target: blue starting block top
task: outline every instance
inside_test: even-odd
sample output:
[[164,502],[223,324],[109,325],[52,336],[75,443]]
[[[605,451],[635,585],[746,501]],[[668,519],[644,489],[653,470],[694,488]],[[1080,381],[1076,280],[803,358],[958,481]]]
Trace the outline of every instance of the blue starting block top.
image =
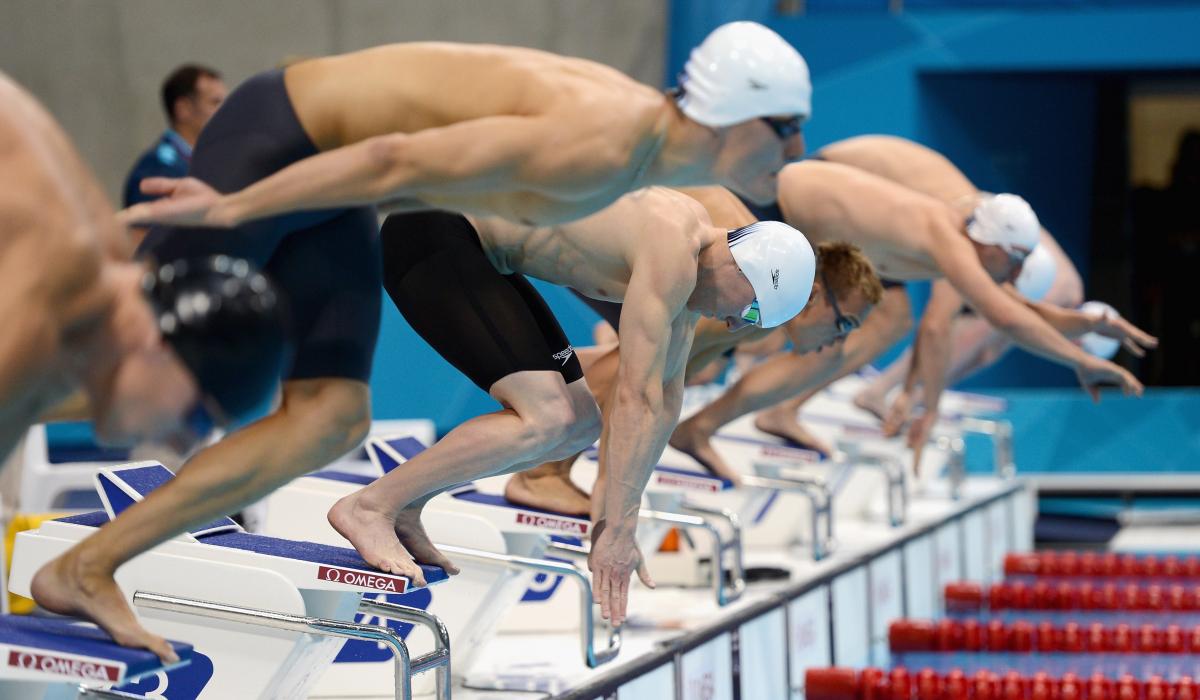
[[[770,448],[778,448],[792,450],[809,453],[816,457],[819,462],[828,459],[828,455],[823,454],[821,451],[789,441],[781,442],[753,438],[748,436],[734,435],[726,433],[719,433],[715,436],[723,440]],[[805,420],[809,420],[809,416],[805,415]]]
[[[97,475],[98,489],[105,504],[105,509],[111,517],[115,517],[134,503],[171,480],[175,475],[160,463],[146,466],[119,469],[119,475],[117,479],[110,478],[102,472]],[[230,518],[224,517],[191,529],[189,533],[195,536],[219,532],[241,531],[241,527]]]
[[[232,519],[224,518],[190,531],[199,543],[321,565],[370,572],[378,571],[351,548],[246,533]],[[97,484],[106,503],[106,510],[61,518],[61,522],[97,528],[175,476],[159,463],[143,466],[101,471],[97,478]],[[442,568],[422,565],[423,575],[428,585],[448,579],[448,574]]]
[[663,465],[657,465],[654,469],[655,472],[663,472],[671,474],[676,474],[696,479],[704,479],[719,483],[722,490],[734,488],[731,480],[719,477],[709,472]]
[[563,518],[587,521],[588,517],[570,514],[517,504],[509,500],[504,495],[484,493],[477,490],[469,489],[452,493],[453,497],[460,500],[492,506],[526,511]]
[[375,478],[369,476],[345,472],[331,470],[329,471],[319,471],[308,475],[309,477],[333,481],[337,481],[359,485],[367,485],[375,481]]
[[382,438],[378,437],[369,439],[365,448],[370,459],[386,474],[398,467],[402,462],[396,459],[393,454],[398,455],[405,461],[411,460],[425,450],[426,446],[419,440],[410,436]]
[[[21,648],[11,650],[10,654],[18,654],[18,664],[9,663],[10,666],[64,676],[64,682],[79,677],[114,682],[126,680],[161,670],[163,665],[156,655],[147,650],[122,647],[112,640],[105,632],[94,626],[63,618],[39,618],[22,616],[0,615],[0,644]],[[193,645],[176,642],[169,642],[183,664],[191,660]],[[73,657],[92,657],[93,663],[82,663]],[[124,675],[120,676],[118,663],[124,666]],[[20,657],[20,653],[26,653],[27,657]]]
[[[377,570],[365,562],[359,554],[352,548],[278,538],[241,532],[209,535],[200,539],[201,543],[214,546],[253,552],[261,554],[329,566],[347,568],[371,572]],[[450,577],[439,567],[420,565],[428,585],[446,580]]]

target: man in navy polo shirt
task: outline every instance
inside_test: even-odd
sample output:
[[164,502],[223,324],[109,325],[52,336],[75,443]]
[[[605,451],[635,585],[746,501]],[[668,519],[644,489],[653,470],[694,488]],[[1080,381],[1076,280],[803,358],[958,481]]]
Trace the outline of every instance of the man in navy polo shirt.
[[157,142],[141,155],[133,167],[125,183],[123,198],[125,207],[157,197],[141,194],[139,183],[143,178],[160,176],[169,177],[182,177],[187,174],[193,146],[204,125],[225,99],[228,90],[216,70],[199,65],[187,64],[175,69],[164,82],[161,91],[162,103],[170,126],[163,133]]

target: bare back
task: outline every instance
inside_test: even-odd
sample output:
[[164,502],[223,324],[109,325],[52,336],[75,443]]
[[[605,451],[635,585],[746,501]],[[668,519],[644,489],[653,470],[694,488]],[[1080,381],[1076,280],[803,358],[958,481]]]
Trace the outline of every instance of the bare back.
[[835,142],[821,149],[820,156],[827,161],[855,167],[935,198],[965,213],[975,205],[978,189],[956,166],[940,153],[920,144],[903,138],[881,135],[866,135]]
[[570,287],[589,297],[622,303],[637,260],[658,248],[675,247],[682,243],[695,257],[701,248],[712,243],[723,230],[713,227],[701,206],[689,197],[669,189],[654,187],[630,193],[605,210],[581,220],[556,226],[533,227],[516,224],[494,217],[475,221],[485,250],[498,270],[504,273],[521,273],[559,285]]
[[[936,151],[913,141],[892,136],[871,135],[851,138],[831,144],[820,151],[825,160],[855,167],[870,172],[914,190],[927,194],[966,214],[975,206],[980,190],[948,159]],[[1081,297],[1083,288],[1082,277],[1050,233],[1043,228],[1041,241],[1054,256],[1056,263],[1055,291],[1069,302]]]
[[860,247],[884,278],[900,280],[926,280],[941,276],[941,271],[930,252],[933,242],[926,224],[930,217],[943,217],[947,220],[957,219],[955,226],[961,226],[961,218],[939,201],[859,169],[835,163],[811,160],[787,166],[779,175],[779,203],[787,223],[800,230],[814,243],[844,241]]
[[[286,70],[286,85],[302,126],[322,151],[389,134],[409,134],[477,122],[481,128],[477,138],[494,140],[516,119],[530,123],[536,136],[521,157],[521,173],[503,173],[487,191],[453,192],[444,187],[419,197],[428,204],[483,215],[498,214],[511,220],[537,223],[570,220],[599,210],[635,185],[643,168],[656,156],[666,100],[662,94],[604,65],[525,48],[441,43],[408,43],[390,45],[300,63]],[[446,158],[455,158],[476,148],[472,134],[462,140],[462,150]],[[512,190],[518,180],[539,186]]]

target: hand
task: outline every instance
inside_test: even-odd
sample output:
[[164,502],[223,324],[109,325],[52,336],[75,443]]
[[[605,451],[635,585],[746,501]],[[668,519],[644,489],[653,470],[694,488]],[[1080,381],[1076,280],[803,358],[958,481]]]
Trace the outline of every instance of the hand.
[[136,204],[118,213],[118,221],[127,226],[146,226],[156,224],[199,226],[226,228],[237,224],[221,207],[222,196],[210,186],[195,178],[171,178],[153,177],[144,179],[140,183],[141,191],[145,194],[158,196],[162,199]]
[[593,602],[600,604],[602,618],[610,620],[613,627],[620,626],[625,621],[628,596],[629,579],[635,570],[643,584],[650,588],[656,587],[646,567],[644,558],[634,539],[635,527],[628,528],[628,534],[620,534],[614,529],[606,529],[604,519],[594,525],[592,536],[592,546],[588,558],[588,566],[592,574]]
[[1142,396],[1143,386],[1133,375],[1124,369],[1108,361],[1097,358],[1089,357],[1088,361],[1076,368],[1076,373],[1081,386],[1089,393],[1095,403],[1100,403],[1100,384],[1114,384],[1121,388],[1122,392],[1125,396]]
[[1097,318],[1093,327],[1093,332],[1103,336],[1121,341],[1123,346],[1133,355],[1140,358],[1145,356],[1145,348],[1156,348],[1158,344],[1158,339],[1141,330],[1117,314],[1106,313]]
[[892,403],[883,422],[882,430],[884,437],[893,437],[898,435],[904,424],[909,420],[911,409],[911,394],[902,388],[898,393]]
[[913,450],[913,475],[920,475],[920,461],[924,448],[928,441],[933,427],[937,419],[937,410],[928,410],[913,419],[909,425],[907,440],[907,446]]

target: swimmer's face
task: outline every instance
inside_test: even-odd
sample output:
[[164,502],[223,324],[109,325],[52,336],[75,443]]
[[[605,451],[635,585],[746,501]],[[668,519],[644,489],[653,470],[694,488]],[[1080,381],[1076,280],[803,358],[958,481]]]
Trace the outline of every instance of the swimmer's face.
[[976,249],[981,263],[991,278],[998,283],[1013,282],[1020,273],[1023,266],[1024,256],[1019,253],[1014,254],[997,245],[977,245]]
[[787,325],[795,353],[820,352],[828,347],[838,347],[843,343],[848,334],[845,330],[845,322],[838,326],[839,311],[843,319],[850,319],[859,324],[863,323],[873,307],[860,292],[856,292],[845,298],[837,299],[837,310],[834,309],[824,288],[820,282],[815,282],[812,299],[799,316]]
[[148,442],[168,445],[182,452],[203,436],[191,435],[184,420],[199,399],[198,388],[190,373],[172,350],[163,343],[140,287],[141,266],[130,264],[114,273],[120,280],[111,320],[113,336],[121,349],[114,364],[102,374],[89,375],[87,384],[98,439],[107,444],[126,445]]
[[[705,246],[700,252],[695,286],[687,302],[687,309],[703,316],[724,322],[731,332],[752,324],[742,318],[744,309],[755,301],[755,292],[749,281],[738,267],[726,243]],[[714,235],[722,237],[725,232],[719,228]]]
[[757,204],[766,205],[776,200],[777,174],[788,162],[801,158],[806,150],[802,132],[782,126],[796,120],[789,114],[763,119],[754,119],[734,125],[723,130],[723,142],[714,173],[724,184]]
[[106,391],[94,398],[94,417],[97,436],[104,444],[125,445],[148,443],[167,445],[179,451],[185,451],[205,436],[193,434],[187,426],[186,417],[199,400],[198,387],[186,367],[167,346],[161,344],[128,355],[120,361]]

